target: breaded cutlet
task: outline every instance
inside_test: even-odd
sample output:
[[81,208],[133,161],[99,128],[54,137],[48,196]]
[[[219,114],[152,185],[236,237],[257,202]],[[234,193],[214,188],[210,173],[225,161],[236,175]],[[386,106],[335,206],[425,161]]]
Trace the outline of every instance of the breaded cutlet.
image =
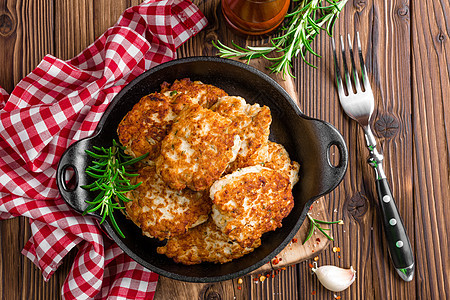
[[196,226],[206,221],[211,209],[211,201],[207,193],[201,192],[195,192],[188,189],[180,191],[170,189],[161,179],[157,174],[154,166],[146,166],[138,171],[140,176],[133,178],[133,183],[142,182],[140,186],[125,195],[133,201],[124,203],[126,215],[138,226],[142,229],[144,235],[157,238],[162,240],[175,237],[184,234],[188,229]]
[[208,189],[215,180],[219,179],[222,174],[230,162],[234,160],[240,146],[240,140],[239,136],[235,135],[236,129],[234,124],[230,119],[226,118],[215,112],[204,108],[199,105],[193,105],[185,108],[175,120],[169,133],[163,140],[161,144],[161,154],[156,160],[156,167],[158,172],[166,183],[173,188],[179,190],[189,187],[191,189],[197,191]]
[[160,93],[152,93],[142,98],[126,115],[119,124],[117,131],[120,143],[126,148],[125,152],[131,156],[136,157],[149,153],[145,161],[150,161],[154,159],[159,155],[160,149],[160,143],[167,134],[176,115],[173,111],[170,98]]
[[119,140],[126,149],[126,153],[134,157],[149,153],[149,156],[145,159],[144,163],[148,163],[158,157],[160,152],[161,141],[168,133],[175,118],[181,111],[184,107],[197,104],[207,108],[216,103],[219,98],[227,95],[222,89],[197,81],[192,81],[187,78],[183,79],[177,80],[171,85],[164,83],[161,86],[161,92],[147,95],[141,98],[127,114],[120,123],[117,130]]
[[219,229],[231,239],[236,241],[243,247],[249,247],[266,232],[274,230],[282,225],[282,219],[288,215],[294,204],[291,185],[289,179],[284,175],[274,170],[259,165],[240,169],[225,176],[215,182],[210,189],[210,196],[213,202],[212,212],[212,216]]
[[165,255],[177,262],[187,265],[198,264],[203,262],[224,263],[241,257],[251,252],[261,245],[261,240],[257,238],[250,247],[242,247],[237,243],[232,241],[218,229],[211,217],[208,221],[190,230],[184,235],[178,236],[172,239],[168,240],[166,245],[157,248],[157,253]]
[[230,118],[237,126],[237,130],[236,134],[239,135],[242,141],[241,146],[236,159],[230,166],[229,171],[231,172],[235,170],[249,165],[246,161],[261,147],[267,143],[270,132],[270,125],[272,121],[270,110],[267,106],[260,106],[259,104],[249,105],[242,97],[232,96],[226,96],[220,98],[215,105],[212,106],[211,109],[226,117]]
[[218,101],[219,97],[227,96],[226,92],[219,88],[209,84],[205,84],[200,81],[191,81],[188,77],[180,80],[175,80],[173,84],[163,83],[161,86],[161,93],[171,97],[174,104],[174,111],[179,112],[184,108],[185,104],[193,103],[198,104],[205,108],[209,108]]
[[277,171],[281,173],[286,175],[289,179],[292,187],[299,181],[298,174],[300,166],[297,162],[291,160],[288,153],[283,145],[270,141],[269,141],[262,147],[247,160],[247,166],[260,165]]

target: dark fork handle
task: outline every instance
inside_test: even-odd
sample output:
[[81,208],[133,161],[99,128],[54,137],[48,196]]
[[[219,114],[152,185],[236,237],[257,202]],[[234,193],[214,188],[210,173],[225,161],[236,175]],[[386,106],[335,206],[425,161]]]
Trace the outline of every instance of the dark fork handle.
[[381,207],[384,230],[389,249],[389,252],[395,268],[402,279],[406,281],[411,281],[414,274],[414,258],[410,242],[402,221],[397,209],[390,187],[386,178],[376,179],[377,191]]

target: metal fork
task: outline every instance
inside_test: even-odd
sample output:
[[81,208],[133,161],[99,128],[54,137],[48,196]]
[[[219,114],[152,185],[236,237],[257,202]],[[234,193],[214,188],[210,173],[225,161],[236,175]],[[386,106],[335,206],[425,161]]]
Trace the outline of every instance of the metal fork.
[[358,51],[361,69],[361,85],[356,68],[350,35],[348,35],[348,44],[349,48],[353,79],[349,73],[345,51],[344,41],[341,35],[342,60],[344,71],[345,86],[347,93],[345,91],[337,58],[335,43],[334,39],[331,40],[334,59],[335,69],[339,99],[345,113],[360,124],[364,132],[365,136],[366,144],[369,150],[369,154],[368,163],[372,166],[375,171],[377,192],[381,208],[384,230],[390,254],[394,267],[401,278],[406,281],[411,281],[414,274],[414,258],[411,246],[402,221],[395,204],[393,196],[382,165],[383,155],[379,153],[376,147],[376,141],[370,127],[371,116],[374,110],[374,96],[368,79],[367,72],[362,53],[359,35],[357,31],[357,41]]

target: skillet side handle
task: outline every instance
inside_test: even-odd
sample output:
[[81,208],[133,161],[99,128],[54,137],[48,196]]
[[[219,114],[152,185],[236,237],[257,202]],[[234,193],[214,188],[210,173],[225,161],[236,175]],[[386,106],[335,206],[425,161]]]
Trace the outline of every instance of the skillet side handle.
[[[87,184],[88,177],[85,172],[86,167],[90,164],[90,158],[85,152],[86,146],[88,143],[86,139],[75,142],[67,149],[62,156],[59,162],[56,175],[56,178],[58,189],[64,201],[73,209],[82,215],[88,205],[85,200],[93,199],[91,193],[80,186]],[[101,219],[99,215],[95,213],[89,213],[88,215]]]
[[[322,182],[327,182],[321,188],[320,195],[324,195],[332,191],[342,180],[346,172],[348,164],[348,152],[346,144],[343,137],[337,129],[332,125],[326,122],[319,120],[315,120],[315,125],[320,133],[320,149],[322,164],[324,167],[322,175],[324,179]],[[339,159],[337,164],[333,165],[330,158],[331,154],[330,153],[332,145],[336,147],[339,153]]]

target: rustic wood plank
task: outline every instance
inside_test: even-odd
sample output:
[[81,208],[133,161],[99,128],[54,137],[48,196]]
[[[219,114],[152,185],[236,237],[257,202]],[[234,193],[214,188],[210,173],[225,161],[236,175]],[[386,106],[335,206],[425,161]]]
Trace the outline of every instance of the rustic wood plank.
[[[2,47],[0,59],[0,64],[3,66],[0,70],[0,84],[6,91],[11,92],[16,82],[14,81],[15,75],[14,62],[14,58],[16,58],[16,54],[17,48],[15,47],[17,38],[21,31],[21,23],[18,17],[15,2],[9,2],[7,3],[2,1],[0,4],[0,45],[12,45],[9,47]],[[16,77],[20,77],[17,74]]]
[[[340,246],[342,259],[337,259],[325,251],[321,257],[325,256],[322,264],[332,264],[347,268],[352,264],[357,270],[357,280],[349,289],[341,294],[343,298],[365,298],[368,292],[375,292],[374,297],[378,299],[388,298],[394,290],[400,299],[407,295],[415,295],[414,283],[406,284],[399,279],[390,263],[379,219],[378,206],[372,171],[366,164],[365,160],[367,153],[361,129],[343,113],[339,106],[338,98],[332,83],[334,70],[328,37],[321,35],[314,44],[315,49],[324,57],[320,59],[309,56],[312,63],[319,67],[316,71],[299,62],[296,66],[296,75],[301,77],[298,88],[300,95],[300,106],[307,115],[323,119],[335,125],[341,132],[348,143],[349,151],[349,169],[343,183],[332,193],[324,198],[329,204],[328,212],[337,209],[339,217],[345,220],[345,226],[337,228],[336,240],[333,244]],[[409,16],[404,17],[402,9],[409,4],[402,1],[360,1],[347,4],[337,24],[334,36],[360,31],[363,49],[376,101],[376,112],[373,118],[380,147],[384,150],[387,175],[392,184],[399,208],[411,240],[414,241],[413,213],[412,182],[411,148],[412,144],[410,115],[411,113],[409,79]],[[402,131],[388,132],[386,125],[391,118],[400,124]],[[318,286],[316,298],[328,299],[334,295]],[[299,266],[302,275],[306,276],[309,272],[307,265],[303,264]],[[303,296],[312,298],[310,291],[306,291]],[[389,133],[393,136],[386,137]]]
[[416,200],[414,205],[415,233],[417,299],[450,299],[449,237],[450,227],[449,211],[450,180],[448,168],[450,164],[449,149],[450,133],[449,129],[450,121],[450,102],[447,95],[450,90],[450,38],[448,30],[450,24],[448,18],[450,10],[450,5],[449,1],[425,2],[415,0],[413,3],[414,7],[412,19],[412,78],[411,82],[412,92],[414,146],[414,170],[413,192]]

